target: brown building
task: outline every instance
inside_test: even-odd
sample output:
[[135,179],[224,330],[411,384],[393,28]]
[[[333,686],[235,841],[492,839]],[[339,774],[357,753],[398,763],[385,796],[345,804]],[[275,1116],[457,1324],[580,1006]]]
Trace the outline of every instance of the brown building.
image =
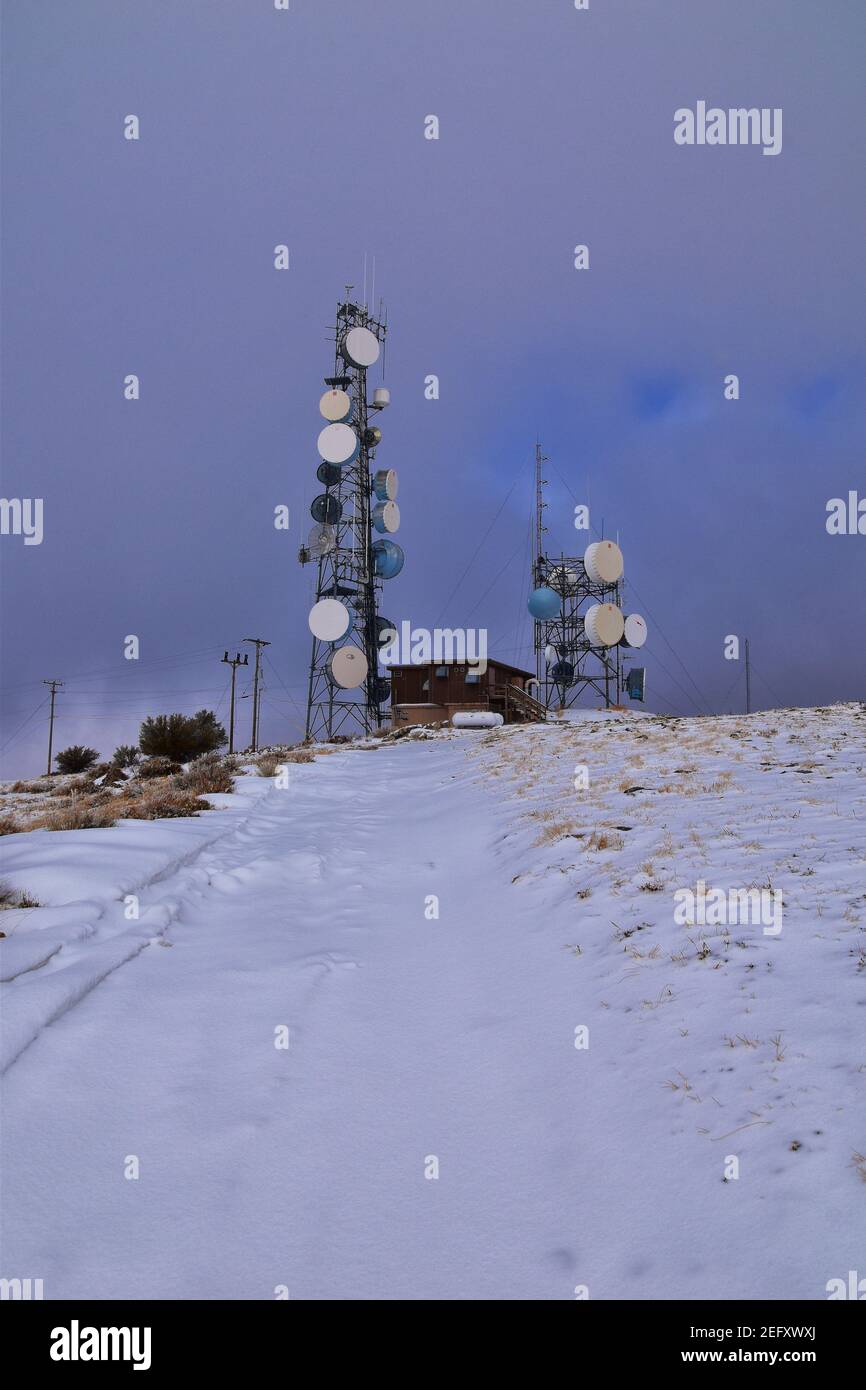
[[525,688],[534,678],[534,674],[495,660],[488,660],[483,674],[467,663],[433,661],[416,665],[391,666],[391,716],[394,729],[408,725],[447,722],[458,711],[489,710],[503,714],[505,723],[544,721],[545,709]]

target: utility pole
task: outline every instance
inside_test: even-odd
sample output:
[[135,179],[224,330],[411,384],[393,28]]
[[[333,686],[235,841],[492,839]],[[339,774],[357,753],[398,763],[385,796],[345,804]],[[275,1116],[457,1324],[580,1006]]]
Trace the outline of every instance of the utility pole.
[[251,751],[257,752],[258,730],[259,683],[260,677],[260,658],[261,648],[272,644],[264,639],[256,639],[250,638],[241,640],[254,644],[256,648],[254,675],[252,731]]
[[238,652],[235,658],[230,659],[227,650],[222,658],[222,662],[230,665],[232,669],[231,680],[229,750],[230,755],[234,752],[235,693],[236,668],[241,665],[248,666],[248,654],[244,654],[243,659]]
[[751,713],[751,679],[750,656],[750,650],[749,639],[745,638],[745,663],[746,685],[746,714]]
[[55,714],[55,705],[56,691],[58,687],[62,687],[63,682],[58,680],[44,680],[42,682],[50,687],[51,695],[49,726],[48,759],[47,764],[47,775],[51,775],[52,752],[53,746],[53,730]]

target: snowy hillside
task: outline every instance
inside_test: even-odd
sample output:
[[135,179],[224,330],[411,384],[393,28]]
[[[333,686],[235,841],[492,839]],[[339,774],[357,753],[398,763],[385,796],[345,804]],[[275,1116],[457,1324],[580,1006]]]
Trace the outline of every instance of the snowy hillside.
[[312,1299],[826,1298],[826,1283],[863,1266],[866,1225],[866,714],[862,705],[712,719],[610,717],[346,746],[289,768],[288,783],[245,775],[201,817],[3,837],[3,880],[41,905],[2,912],[3,1276],[43,1278],[46,1297]]

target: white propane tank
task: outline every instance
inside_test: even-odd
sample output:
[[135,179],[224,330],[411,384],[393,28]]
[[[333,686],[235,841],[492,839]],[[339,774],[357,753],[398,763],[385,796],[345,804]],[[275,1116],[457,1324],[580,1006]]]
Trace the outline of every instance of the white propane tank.
[[454,713],[451,722],[453,727],[459,729],[482,728],[497,728],[505,724],[502,714],[491,711],[463,711]]

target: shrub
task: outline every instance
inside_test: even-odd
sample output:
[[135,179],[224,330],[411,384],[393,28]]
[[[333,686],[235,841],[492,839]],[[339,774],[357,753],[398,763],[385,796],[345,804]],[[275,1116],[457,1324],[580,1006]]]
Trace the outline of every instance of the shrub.
[[86,782],[87,787],[94,788],[98,782],[101,787],[107,787],[118,784],[124,784],[128,778],[122,768],[113,763],[100,763],[88,771]]
[[275,775],[278,768],[284,763],[285,759],[279,755],[273,754],[268,754],[257,757],[255,764],[259,775],[267,778]]
[[235,783],[230,769],[217,753],[208,753],[193,761],[187,770],[173,777],[172,783],[175,788],[200,794],[207,793],[231,793]]
[[115,816],[131,819],[146,820],[193,816],[204,810],[214,809],[205,801],[192,792],[165,784],[148,789],[141,795],[128,799],[118,798],[112,803]]
[[106,828],[114,825],[116,817],[115,805],[102,802],[95,802],[89,798],[77,797],[71,799],[69,803],[50,811],[32,824],[32,828],[42,828],[52,831],[76,830],[90,828]]
[[181,771],[181,765],[167,757],[149,757],[140,763],[137,770],[139,778],[144,779],[166,777]]
[[74,788],[79,784],[76,780],[68,778],[59,779],[55,778],[50,786],[48,790],[48,795],[52,797],[67,797]]
[[141,755],[137,746],[129,745],[120,745],[115,751],[112,758],[112,764],[118,768],[126,768],[135,765],[139,760]]
[[142,753],[148,756],[164,756],[178,762],[184,762],[223,746],[228,741],[225,730],[212,711],[202,710],[190,717],[182,714],[161,715],[150,717],[141,724],[139,744]]
[[0,836],[17,833],[20,828],[17,821],[14,816],[6,814],[0,815]]
[[99,756],[97,750],[79,745],[74,745],[59,752],[56,757],[56,764],[59,771],[65,774],[85,771],[97,763]]
[[255,760],[259,775],[266,777],[274,776],[280,766],[292,763],[311,763],[315,761],[315,756],[312,750],[304,748],[294,748],[281,753],[266,753],[261,755]]

